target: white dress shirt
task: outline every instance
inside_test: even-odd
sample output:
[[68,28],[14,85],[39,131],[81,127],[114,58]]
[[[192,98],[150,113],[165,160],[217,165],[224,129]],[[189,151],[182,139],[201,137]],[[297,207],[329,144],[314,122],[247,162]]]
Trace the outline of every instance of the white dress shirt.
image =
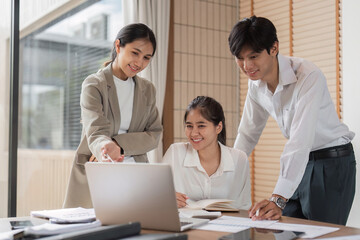
[[248,93],[246,99],[242,117],[238,130],[238,134],[235,142],[234,147],[243,150],[249,155],[257,143],[262,132],[265,127],[269,114],[275,119],[283,134],[288,139],[280,159],[280,172],[278,180],[273,193],[288,198],[292,196],[299,184],[303,176],[309,157],[310,151],[345,144],[351,141],[354,137],[354,133],[350,131],[346,125],[340,122],[327,87],[326,79],[320,69],[310,62],[303,59],[291,57],[285,57],[279,54],[278,56],[279,70],[279,83],[273,95],[267,87],[266,82],[259,80],[249,80],[248,85]]
[[184,193],[191,199],[195,201],[205,199],[229,199],[234,200],[232,205],[237,208],[248,210],[251,205],[249,168],[249,164],[246,155],[243,151],[225,146],[219,143],[221,151],[221,159],[219,167],[213,175],[209,176],[202,166],[197,152],[190,143],[174,143],[169,148],[163,158],[163,162],[170,164],[172,166],[175,188],[177,192]]
[[[133,79],[129,78],[125,81],[120,79],[115,76],[112,77],[114,77],[114,81],[116,88],[120,111],[120,127],[118,133],[118,134],[127,133],[131,122],[132,116],[133,107],[134,93],[135,84]],[[134,158],[130,156],[125,156],[123,162],[135,162]]]

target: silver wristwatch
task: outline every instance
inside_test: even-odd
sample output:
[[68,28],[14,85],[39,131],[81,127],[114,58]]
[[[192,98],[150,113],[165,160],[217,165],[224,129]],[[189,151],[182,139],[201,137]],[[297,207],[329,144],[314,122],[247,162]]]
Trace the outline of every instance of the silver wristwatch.
[[287,201],[280,197],[277,197],[273,196],[268,200],[274,202],[281,210],[285,210],[284,209],[286,205]]

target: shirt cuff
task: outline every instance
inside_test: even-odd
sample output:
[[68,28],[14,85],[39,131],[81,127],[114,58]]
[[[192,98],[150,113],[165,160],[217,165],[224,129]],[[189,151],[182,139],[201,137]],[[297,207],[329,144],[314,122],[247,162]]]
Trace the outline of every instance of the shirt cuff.
[[273,193],[281,196],[287,199],[291,198],[298,186],[293,183],[295,182],[293,182],[281,177],[279,177],[274,190]]

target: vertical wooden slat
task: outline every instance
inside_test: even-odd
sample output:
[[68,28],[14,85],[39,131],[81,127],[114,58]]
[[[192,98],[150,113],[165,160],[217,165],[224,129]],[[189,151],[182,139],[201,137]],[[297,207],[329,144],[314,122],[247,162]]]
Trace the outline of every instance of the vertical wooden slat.
[[[174,27],[170,27],[169,32],[168,54],[167,71],[166,89],[165,94],[163,113],[163,120],[162,118],[163,126],[163,152],[165,153],[169,146],[173,143],[174,139],[174,116],[173,112],[174,100]],[[170,4],[170,26],[174,26],[174,0],[172,0]]]
[[340,29],[339,19],[340,21],[339,14],[339,0],[335,0],[336,12],[335,10],[336,28],[336,109],[339,117],[341,120],[340,99],[340,34],[339,27]]
[[[250,156],[251,162],[251,199],[254,204],[255,200],[255,149],[254,149]],[[255,15],[254,14],[254,0],[251,0],[251,16]]]
[[254,14],[254,0],[251,0],[251,16],[255,15]]
[[292,56],[293,56],[293,3],[292,5],[293,0],[289,0],[289,43],[290,41],[289,46],[289,55]]

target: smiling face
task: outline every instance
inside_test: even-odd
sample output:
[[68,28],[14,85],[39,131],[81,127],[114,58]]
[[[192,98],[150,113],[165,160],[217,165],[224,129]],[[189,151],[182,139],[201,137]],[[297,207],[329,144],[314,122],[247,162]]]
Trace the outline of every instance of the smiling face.
[[256,52],[249,47],[244,47],[241,51],[239,55],[235,57],[235,60],[240,69],[252,80],[258,80],[260,79],[266,82],[273,82],[276,77],[277,79],[277,60],[278,46],[278,42],[275,42],[273,46],[270,50],[270,55],[265,49],[260,52]]
[[112,67],[114,75],[120,79],[125,80],[129,77],[134,77],[138,73],[142,71],[149,64],[152,57],[153,51],[153,47],[151,43],[148,39],[139,39],[129,43],[122,47],[120,45],[120,41],[118,40],[115,41],[115,44],[117,55]]
[[198,109],[192,109],[188,114],[186,119],[185,126],[185,134],[190,142],[194,149],[198,151],[202,151],[217,146],[217,141],[218,135],[222,129],[222,122],[215,126],[213,123],[207,120],[203,117]]

